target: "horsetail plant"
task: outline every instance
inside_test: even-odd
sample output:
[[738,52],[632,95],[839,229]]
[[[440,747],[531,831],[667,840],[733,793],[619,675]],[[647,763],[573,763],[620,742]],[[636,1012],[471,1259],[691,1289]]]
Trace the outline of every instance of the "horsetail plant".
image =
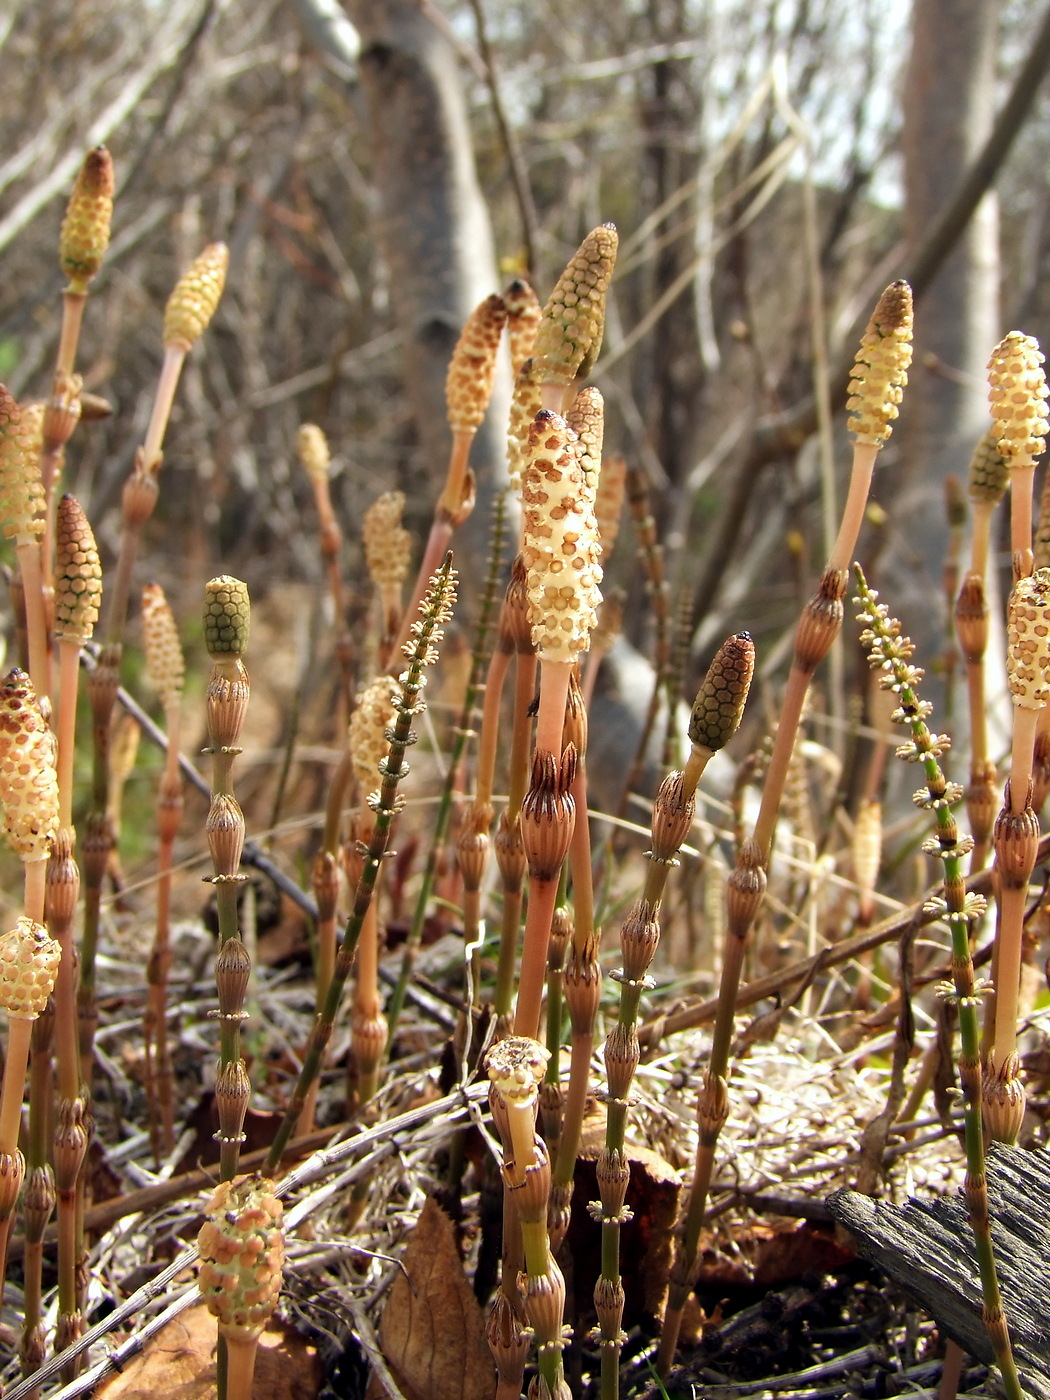
[[607,223],[591,230],[568,263],[543,309],[532,353],[531,376],[540,389],[541,407],[559,414],[567,407],[566,398],[575,380],[586,378],[597,359],[604,334],[606,294],[611,281],[618,248],[618,235],[614,224]]
[[471,516],[476,498],[476,482],[468,464],[471,445],[488,407],[492,395],[499,344],[506,318],[506,309],[499,294],[492,294],[479,304],[469,316],[453,352],[446,378],[445,390],[447,421],[453,435],[445,482],[439,498],[410,601],[405,612],[393,652],[403,645],[439,561],[446,553],[456,530]]
[[0,1279],[4,1278],[11,1218],[25,1174],[25,1160],[19,1148],[22,1107],[31,1040],[35,1021],[44,1011],[53,988],[62,954],[60,946],[40,923],[23,914],[11,930],[0,937],[0,1006],[8,1015],[8,1029],[0,1103]]
[[84,308],[90,283],[99,272],[110,238],[115,180],[111,155],[103,145],[88,152],[77,175],[60,233],[59,262],[69,281],[63,293],[63,317],[51,392],[44,411],[39,462],[42,485],[46,501],[46,521],[42,557],[45,579],[49,576],[54,518],[54,489],[66,445],[82,415],[82,379],[74,371]]
[[410,533],[401,526],[406,496],[400,491],[389,491],[380,495],[365,512],[362,524],[362,536],[368,572],[378,595],[381,621],[380,635],[379,664],[385,667],[389,659],[388,653],[402,620],[402,587],[409,568],[411,545]]
[[158,785],[156,811],[158,836],[156,926],[146,972],[148,991],[143,1023],[146,1091],[150,1107],[150,1135],[157,1165],[174,1147],[174,1123],[171,1052],[167,1033],[167,987],[171,964],[170,926],[173,850],[183,811],[183,784],[179,768],[182,701],[185,665],[176,621],[161,586],[153,582],[143,590],[141,612],[147,679],[163,705],[167,738],[165,766]]
[[368,801],[375,821],[352,906],[339,947],[325,1002],[315,1019],[296,1085],[264,1165],[264,1171],[272,1175],[278,1170],[312,1084],[319,1073],[346,982],[354,962],[363,923],[371,902],[379,870],[388,848],[393,820],[400,806],[397,787],[408,772],[404,754],[414,738],[411,718],[425,708],[426,669],[437,659],[437,644],[443,636],[442,626],[451,615],[455,594],[455,575],[449,553],[424,598],[419,617],[412,625],[410,640],[404,645],[408,665],[398,679],[394,703],[396,713],[387,756],[382,762],[380,790]]
[[530,890],[520,967],[514,1034],[535,1037],[538,1032],[549,935],[561,866],[572,842],[576,810],[571,792],[577,759],[575,747],[562,747],[562,734],[570,676],[579,655],[587,647],[601,597],[598,587],[602,576],[592,496],[579,463],[576,435],[561,416],[542,409],[530,430],[528,463],[522,495],[525,512],[525,534],[521,557],[527,571],[526,588],[532,641],[539,658],[540,688],[532,782],[521,811],[521,833],[529,869]]
[[839,530],[816,594],[805,607],[795,635],[794,654],[753,833],[740,844],[735,867],[727,880],[727,927],[717,1012],[708,1066],[701,1088],[698,1111],[700,1130],[697,1163],[686,1218],[686,1231],[671,1275],[671,1290],[662,1328],[657,1366],[663,1376],[673,1362],[684,1308],[690,1290],[718,1138],[729,1113],[727,1077],[738,988],[747,941],[764,899],[773,835],[810,680],[841,630],[848,568],[862,521],[876,455],[891,434],[911,358],[912,298],[907,282],[892,283],[879,299],[855,357],[848,398],[849,428],[855,439],[850,482]]
[[515,278],[503,292],[503,300],[507,315],[507,328],[512,374],[516,377],[525,361],[532,354],[542,310],[541,304],[532,286],[525,279]]
[[[359,696],[350,721],[350,749],[361,800],[349,849],[348,871],[353,886],[360,877],[360,852],[367,848],[376,821],[370,804],[388,747],[388,734],[395,715],[396,682],[387,675],[379,675]],[[363,918],[358,944],[351,1022],[351,1041],[356,1071],[356,1091],[358,1106],[368,1103],[375,1095],[381,1063],[387,1042],[387,1025],[379,995],[379,947],[378,896],[382,875],[381,868],[376,878],[374,893]],[[332,976],[326,967],[327,981]],[[319,998],[318,1009],[324,1004]],[[334,947],[331,960],[334,967]]]
[[525,1313],[536,1343],[539,1374],[535,1400],[572,1400],[564,1377],[562,1355],[564,1345],[562,1323],[565,1301],[565,1282],[551,1251],[547,1227],[548,1200],[551,1180],[550,1158],[545,1144],[535,1131],[539,1092],[549,1052],[531,1037],[512,1036],[498,1042],[488,1053],[486,1064],[490,1080],[490,1107],[504,1146],[502,1172],[505,1193],[513,1198],[522,1241],[524,1269],[517,1283],[523,1297]]
[[960,1035],[959,1072],[964,1099],[966,1163],[965,1192],[974,1239],[984,1302],[983,1317],[1009,1400],[1020,1400],[1024,1393],[1017,1375],[999,1289],[990,1226],[982,1116],[982,1075],[979,1020],[980,989],[975,980],[969,930],[985,916],[984,896],[966,892],[963,862],[973,841],[960,834],[951,808],[963,795],[958,785],[947,781],[939,760],[951,745],[948,736],[932,733],[927,724],[933,706],[918,696],[917,686],[924,672],[909,661],[914,648],[866,580],[857,565],[862,644],[868,652],[869,665],[882,672],[878,683],[899,699],[892,719],[910,730],[912,739],[897,750],[899,757],[922,765],[925,785],[914,794],[915,804],[934,814],[936,834],[924,843],[922,850],[944,862],[944,893],[927,907],[943,916],[951,936],[954,991],[946,993],[958,1008]]
[[[471,670],[454,733],[447,773],[433,825],[433,835],[396,984],[388,1002],[388,1052],[392,1045],[419,947],[443,846],[453,811],[453,797],[470,740],[476,736],[477,711],[483,695],[487,709],[488,687],[485,678],[489,660],[489,636],[496,607],[506,532],[506,494],[501,492],[494,505],[488,572],[478,611]],[[467,896],[479,893],[487,860],[491,819],[491,779],[485,803],[474,802],[464,820],[462,837],[471,843],[469,878],[477,882],[477,891],[468,891],[468,875],[461,860],[457,841],[457,857],[464,880],[464,941],[468,948],[477,942],[481,931],[473,916],[473,902]]]
[[94,536],[86,516],[74,497],[65,494],[59,503],[57,517],[54,608],[54,634],[59,656],[59,702],[57,732],[60,821],[64,827],[72,827],[72,798],[76,711],[81,649],[92,638],[99,614],[102,592],[102,573]]
[[213,667],[206,697],[209,751],[212,757],[212,797],[205,830],[215,874],[209,878],[214,887],[219,938],[216,974],[220,1031],[220,1055],[215,1095],[218,1117],[216,1139],[220,1145],[220,1178],[224,1183],[235,1176],[251,1089],[240,1046],[240,1025],[246,1017],[243,1007],[251,966],[249,954],[238,932],[238,892],[246,877],[239,871],[245,831],[244,817],[234,794],[231,773],[249,701],[250,682],[242,661],[250,630],[250,602],[246,585],[235,577],[221,576],[207,583],[203,617],[205,644]]
[[342,730],[349,713],[352,682],[351,675],[352,648],[345,634],[346,620],[346,600],[340,560],[342,533],[333,508],[329,484],[331,459],[328,441],[320,427],[310,422],[299,426],[296,442],[299,459],[311,482],[318,518],[320,547],[328,579],[332,608],[336,658],[340,668],[341,682],[337,729]]
[[646,878],[642,893],[621,928],[622,967],[612,974],[620,986],[617,1022],[607,1038],[604,1054],[607,1078],[606,1100],[608,1107],[605,1145],[597,1161],[597,1176],[601,1200],[591,1208],[602,1229],[602,1269],[594,1294],[600,1334],[602,1400],[615,1400],[619,1389],[619,1357],[624,1338],[621,1328],[624,1295],[619,1266],[620,1229],[630,1216],[624,1205],[630,1172],[623,1145],[633,1081],[640,1054],[636,1025],[642,992],[653,985],[647,973],[660,940],[660,911],[667,880],[692,825],[697,785],[712,755],[727,744],[739,726],[754,669],[754,645],[747,632],[728,638],[714,658],[692,708],[689,726],[691,749],[684,769],[665,777],[654,803]]
[[276,1306],[281,1289],[285,1249],[282,1203],[275,1193],[273,1180],[255,1174],[219,1184],[206,1208],[205,1221],[197,1237],[200,1260],[198,1287],[209,1310],[215,1317],[226,1354],[225,1369],[219,1373],[219,1400],[252,1400],[254,1368],[259,1339]]

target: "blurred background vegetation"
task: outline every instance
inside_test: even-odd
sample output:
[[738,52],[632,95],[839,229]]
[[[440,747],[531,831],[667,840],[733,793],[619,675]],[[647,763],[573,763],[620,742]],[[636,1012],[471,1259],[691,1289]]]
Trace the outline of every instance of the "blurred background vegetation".
[[[404,488],[410,524],[423,534],[444,469],[443,430],[416,392],[428,372],[408,352],[420,340],[438,385],[460,321],[480,297],[523,270],[543,297],[583,231],[606,218],[618,223],[622,250],[598,381],[607,397],[606,444],[648,472],[674,593],[695,594],[698,667],[728,629],[751,628],[766,658],[807,594],[824,549],[821,504],[846,466],[834,446],[843,415],[833,387],[825,441],[804,412],[823,344],[832,367],[884,283],[905,271],[987,135],[1037,37],[1031,3],[841,0],[577,0],[378,0],[342,11],[334,0],[7,0],[0,8],[0,257],[0,373],[21,398],[46,392],[58,329],[60,276],[53,253],[67,190],[86,146],[105,140],[119,172],[113,244],[89,307],[81,360],[87,387],[113,403],[113,417],[78,433],[67,475],[111,557],[122,485],[143,432],[160,355],[160,310],[177,273],[208,240],[225,239],[232,251],[228,289],[212,330],[191,358],[167,447],[160,507],[149,528],[148,565],[184,617],[194,616],[201,580],[222,569],[243,575],[261,605],[279,587],[320,578],[308,484],[293,460],[298,423],[316,420],[332,442],[349,577],[361,577],[358,519],[381,489]],[[939,590],[943,474],[965,473],[970,447],[987,420],[982,365],[1004,328],[1050,333],[1048,94],[1031,104],[990,193],[919,304],[914,382],[874,493],[888,514],[862,541],[868,557],[881,550],[904,587]],[[453,111],[448,141],[417,139],[419,159],[447,167],[454,195],[441,209],[400,211],[426,243],[399,250],[390,183],[399,156],[382,127],[383,82],[425,80],[427,64]],[[425,251],[448,245],[463,259],[452,297],[430,312],[405,303],[406,286],[436,276]],[[477,450],[483,497],[491,496],[502,470],[497,433]],[[418,72],[396,68],[399,36],[426,33]],[[647,607],[638,588],[629,597],[628,633],[644,647]],[[273,603],[280,628],[302,625],[292,602]],[[611,575],[629,586],[635,565],[624,547]],[[486,512],[466,549],[481,548]]]

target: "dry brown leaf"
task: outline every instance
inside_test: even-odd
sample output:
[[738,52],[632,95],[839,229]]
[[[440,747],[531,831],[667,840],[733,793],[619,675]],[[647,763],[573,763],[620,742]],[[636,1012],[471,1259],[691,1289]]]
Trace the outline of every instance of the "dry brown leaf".
[[[202,1303],[179,1315],[146,1344],[144,1351],[115,1376],[103,1383],[96,1393],[100,1400],[214,1400],[216,1383],[215,1372],[216,1323]],[[272,1322],[259,1340],[253,1388],[253,1400],[317,1400],[324,1373],[316,1350],[291,1328]]]
[[483,1315],[464,1273],[451,1222],[433,1200],[427,1200],[407,1246],[383,1313],[380,1329],[381,1348],[407,1400],[492,1400],[496,1387],[495,1368],[485,1339]]

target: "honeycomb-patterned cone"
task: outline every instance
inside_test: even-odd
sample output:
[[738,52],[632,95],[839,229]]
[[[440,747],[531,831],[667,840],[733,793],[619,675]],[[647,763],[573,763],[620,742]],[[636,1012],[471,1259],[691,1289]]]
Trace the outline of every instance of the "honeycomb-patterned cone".
[[40,475],[37,452],[33,450],[33,434],[31,424],[25,423],[17,403],[4,386],[0,384],[0,518],[5,536],[17,544],[38,541],[44,532],[45,497]]
[[0,800],[3,804],[5,829],[11,844],[23,861],[43,860],[50,854],[58,823],[59,809],[54,737],[43,717],[30,679],[24,672],[14,669],[0,682]]
[[576,433],[578,441],[577,455],[591,499],[593,509],[596,505],[596,496],[602,465],[602,453],[604,438],[604,399],[597,387],[587,386],[578,393],[565,416],[569,427]]
[[25,1175],[25,1161],[22,1153],[17,1151],[0,1153],[0,1220],[6,1220],[15,1208]]
[[605,298],[611,279],[618,246],[618,236],[614,225],[606,224],[593,230],[584,240],[561,276],[544,309],[537,333],[533,358],[538,382],[567,385],[580,373],[586,373],[597,358],[604,332]]
[[1050,699],[1050,569],[1044,569],[1017,580],[1011,592],[1008,605],[1008,642],[1007,669],[1011,695],[1016,707],[1040,710]]
[[197,1238],[200,1255],[199,1289],[209,1309],[217,1319],[220,1333],[230,1340],[248,1340],[261,1334],[276,1305],[281,1287],[284,1256],[283,1208],[271,1181],[257,1174],[220,1184],[208,1204],[205,1222]]
[[509,482],[513,490],[520,491],[527,459],[529,430],[542,405],[541,386],[534,373],[534,364],[531,358],[523,363],[515,378],[508,420],[508,436],[507,445]]
[[1006,1144],[1015,1144],[1022,1125],[1026,1107],[1025,1089],[1019,1075],[1019,1060],[1016,1053],[1008,1056],[998,1070],[986,1070],[982,1080],[982,1120],[990,1140]]
[[206,647],[212,660],[216,662],[243,655],[247,647],[250,625],[250,603],[247,584],[230,576],[220,576],[209,581],[206,587],[203,621]]
[[529,459],[523,484],[524,536],[522,555],[528,574],[528,604],[533,643],[542,659],[571,661],[589,647],[591,629],[596,624],[602,574],[597,525],[576,450],[576,437],[563,418],[545,409],[538,414],[529,433]]
[[692,825],[695,805],[692,793],[687,791],[681,772],[672,772],[663,780],[654,803],[651,825],[652,834],[650,859],[665,864],[677,864],[678,853]]
[[594,507],[603,559],[607,561],[612,552],[618,536],[623,507],[627,474],[627,461],[621,454],[614,454],[604,458],[601,465]]
[[401,584],[408,573],[411,550],[411,535],[401,526],[405,497],[402,491],[391,491],[381,494],[366,511],[363,519],[362,530],[366,561],[370,577],[378,589],[393,588]]
[[754,670],[755,658],[754,642],[746,631],[731,637],[722,645],[711,664],[692,708],[688,729],[689,738],[695,746],[717,752],[729,741],[739,726]]
[[326,481],[328,476],[330,467],[330,450],[325,434],[319,426],[311,423],[303,423],[298,430],[296,444],[300,462],[313,481]]
[[606,1070],[609,1094],[615,1099],[624,1100],[628,1099],[640,1056],[640,1047],[634,1026],[616,1023],[608,1035],[603,1054]]
[[574,1034],[590,1034],[593,1030],[601,996],[602,986],[601,968],[597,958],[597,939],[592,935],[588,940],[583,950],[579,951],[574,947],[570,949],[563,973],[563,990],[572,1028]]
[[62,225],[59,240],[59,259],[63,272],[69,279],[70,291],[83,294],[91,280],[100,269],[110,238],[115,183],[112,159],[106,147],[101,145],[88,152],[77,176]]
[[455,432],[473,433],[484,419],[492,391],[498,349],[503,327],[507,319],[507,311],[501,295],[492,294],[479,304],[468,318],[454,350],[446,377],[445,392],[449,426]]
[[358,696],[356,706],[349,721],[349,748],[356,778],[363,794],[367,795],[380,785],[379,765],[386,756],[389,746],[386,730],[392,725],[395,716],[394,699],[398,685],[391,676],[382,675],[375,678]]
[[528,1106],[536,1102],[540,1085],[551,1053],[538,1042],[528,1037],[512,1036],[494,1044],[487,1053],[485,1065],[491,1082],[510,1106]]
[[90,639],[98,618],[102,592],[102,576],[98,553],[92,530],[82,508],[73,496],[67,494],[60,499],[57,512],[56,529],[55,594],[55,634],[60,638],[79,641]]
[[215,243],[207,246],[178,281],[169,299],[165,310],[163,336],[163,344],[188,351],[208,326],[215,312],[224,287],[229,257],[228,249],[224,243]]
[[26,1020],[34,1019],[41,1014],[53,989],[61,958],[61,945],[50,937],[44,926],[23,915],[18,918],[14,927],[0,936],[0,1005],[11,1017]]
[[147,679],[166,708],[177,704],[182,694],[185,670],[184,656],[175,619],[161,586],[153,582],[143,588],[141,610]]
[[847,408],[850,414],[848,428],[858,442],[880,446],[888,440],[899,409],[912,355],[912,296],[910,286],[902,280],[888,286],[879,299],[855,357],[848,393]]
[[960,646],[967,661],[978,664],[983,656],[988,642],[989,612],[982,578],[979,573],[973,572],[966,575],[958,595],[954,612],[956,631]]
[[524,363],[533,353],[538,328],[542,313],[542,307],[534,290],[528,282],[519,278],[511,282],[503,294],[503,300],[507,313],[507,324],[512,372],[516,377]]
[[1043,366],[1044,358],[1035,339],[1018,331],[1012,331],[999,343],[988,362],[989,378],[989,398],[995,431],[998,435],[998,448],[1010,466],[1027,463],[1044,451],[1048,412],[1046,403],[1048,392]]

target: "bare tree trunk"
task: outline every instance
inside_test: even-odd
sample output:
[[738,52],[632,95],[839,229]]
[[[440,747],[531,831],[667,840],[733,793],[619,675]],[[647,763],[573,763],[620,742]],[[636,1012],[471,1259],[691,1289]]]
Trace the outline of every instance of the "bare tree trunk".
[[[958,244],[926,290],[916,322],[914,363],[902,418],[904,469],[894,508],[904,556],[921,573],[924,586],[938,592],[946,538],[943,480],[952,472],[964,478],[972,450],[989,423],[985,364],[1000,335],[998,292],[998,211],[994,192],[983,197]],[[994,87],[998,0],[976,0],[960,5],[954,0],[913,0],[911,53],[905,82],[904,135],[907,234],[912,257],[950,201],[988,134],[994,117]]]
[[[476,304],[497,287],[491,222],[477,180],[457,57],[448,37],[427,17],[417,0],[349,0],[349,10],[360,37],[359,73],[372,133],[374,179],[379,195],[378,241],[389,270],[394,313],[403,335],[406,387],[435,500],[443,482],[450,444],[445,412],[444,381],[449,359],[465,319]],[[505,477],[505,426],[509,399],[509,386],[499,385],[486,421],[475,440],[471,461],[479,480],[479,502],[463,541],[472,555],[488,536],[489,503]]]

